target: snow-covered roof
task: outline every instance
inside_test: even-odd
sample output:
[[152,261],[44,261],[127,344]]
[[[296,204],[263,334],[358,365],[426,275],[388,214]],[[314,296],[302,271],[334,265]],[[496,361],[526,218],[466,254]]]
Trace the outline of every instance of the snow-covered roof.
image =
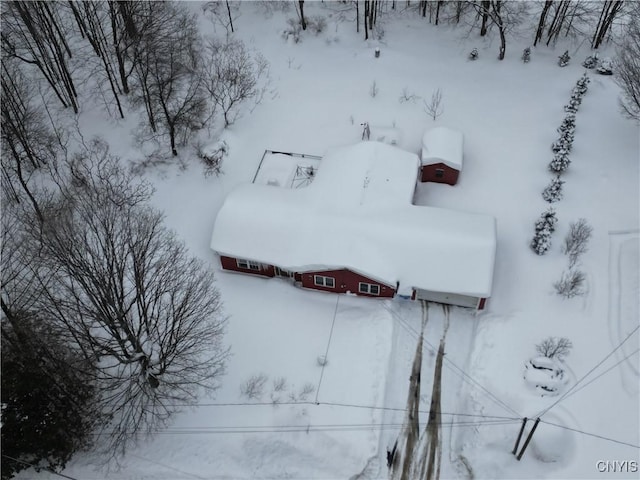
[[400,284],[399,294],[410,294],[413,288],[486,297],[491,293],[496,243],[496,225],[493,217],[411,204],[415,186],[419,161],[416,155],[378,142],[363,142],[358,144],[333,150],[324,157],[313,183],[304,188],[290,189],[254,184],[240,186],[228,195],[216,219],[211,244],[212,249],[221,254],[275,265],[294,271],[310,271],[337,268],[346,268],[390,285]]
[[443,163],[448,166],[457,170],[462,170],[463,156],[463,146],[464,140],[462,132],[445,127],[437,127],[427,131],[423,137],[421,159],[422,165],[431,165],[439,163]]

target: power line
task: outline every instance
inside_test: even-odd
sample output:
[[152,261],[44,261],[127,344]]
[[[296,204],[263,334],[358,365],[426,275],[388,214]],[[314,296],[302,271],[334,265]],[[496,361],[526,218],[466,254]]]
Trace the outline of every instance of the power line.
[[[313,401],[285,401],[283,402],[239,402],[217,403],[171,404],[165,406],[204,407],[234,407],[239,406],[243,407],[250,406],[268,406],[293,405],[320,406],[333,406],[345,408],[353,408],[375,410],[406,412],[406,408],[396,407],[389,407],[337,402],[325,401],[311,402]],[[520,420],[521,417],[513,417],[452,412],[436,412],[442,415],[460,416],[508,420]],[[419,410],[420,413],[429,414],[430,410]]]
[[206,480],[206,477],[204,477],[184,471],[157,461],[149,459],[133,453],[129,453],[129,455],[142,460],[155,464],[174,471],[182,474],[187,475],[192,478]]
[[[12,457],[4,454],[2,454],[2,457],[30,466],[37,469],[42,468],[43,468],[28,462],[18,459]],[[58,476],[64,478],[71,480],[78,480],[77,478],[73,477],[63,474],[59,473],[52,469],[44,466],[44,470],[48,471],[48,472]]]
[[575,390],[568,395],[567,394],[567,398],[581,390],[592,383],[599,378],[607,373],[612,370],[623,362],[639,352],[640,348],[639,348],[619,361],[611,367],[606,370],[576,390]]
[[[323,432],[342,432],[365,431],[400,430],[405,424],[397,423],[381,424],[352,424],[290,425],[268,426],[230,426],[188,427],[149,432],[119,432],[129,436],[153,434],[158,435],[200,435],[223,434],[247,434],[270,433],[300,433]],[[470,421],[471,420],[438,422],[439,425],[455,427],[469,427],[492,426],[510,425],[518,423],[521,419],[512,420]],[[110,435],[111,431],[91,434],[95,436]]]
[[589,436],[601,439],[615,443],[624,445],[640,449],[640,445],[635,445],[630,443],[591,433],[561,425],[552,422],[548,422],[540,419],[540,422],[560,428],[583,434]]
[[[520,414],[491,392],[452,361],[446,356],[444,358],[445,365],[464,381],[475,387],[480,389],[496,403],[519,418],[523,418]],[[404,329],[415,338],[418,339],[418,332],[405,322],[405,320],[389,308],[385,307]],[[436,349],[425,337],[424,341],[431,349],[432,354],[436,352]],[[457,370],[453,370],[454,367]]]
[[590,370],[584,375],[568,390],[557,400],[548,407],[535,416],[540,417],[546,413],[556,405],[569,396],[574,389],[589,375],[599,367],[619,349],[621,348],[624,343],[628,341],[631,336],[640,329],[640,325],[639,325],[629,333],[625,339],[621,342],[609,353],[599,362]]

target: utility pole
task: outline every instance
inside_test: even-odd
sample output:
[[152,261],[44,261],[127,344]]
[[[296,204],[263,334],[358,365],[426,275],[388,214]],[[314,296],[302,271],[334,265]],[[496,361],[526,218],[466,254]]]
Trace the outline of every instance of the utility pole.
[[517,457],[517,460],[520,461],[532,437],[540,421],[540,418],[537,418],[531,431],[530,431],[521,451],[520,452]]
[[525,426],[528,420],[526,416],[523,419],[522,425],[517,438],[514,448],[512,452],[513,455],[516,455],[518,447],[519,447],[520,441],[524,431]]

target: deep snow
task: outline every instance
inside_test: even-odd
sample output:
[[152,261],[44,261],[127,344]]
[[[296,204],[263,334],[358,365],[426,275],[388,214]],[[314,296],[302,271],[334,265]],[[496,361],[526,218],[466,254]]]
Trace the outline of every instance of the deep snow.
[[[153,200],[194,254],[220,269],[208,245],[215,218],[226,195],[236,186],[252,180],[265,149],[318,153],[361,140],[361,122],[398,132],[398,146],[418,154],[425,129],[445,123],[465,133],[465,161],[458,185],[419,185],[417,203],[496,216],[498,241],[493,293],[486,312],[476,317],[461,309],[452,310],[443,375],[443,411],[519,418],[536,415],[561,397],[539,397],[524,381],[525,362],[536,355],[534,345],[547,336],[567,336],[575,346],[565,362],[572,379],[581,379],[638,326],[639,145],[637,125],[621,117],[616,101],[619,91],[611,77],[594,76],[577,115],[575,141],[551,251],[539,258],[528,247],[536,217],[547,207],[539,194],[551,177],[546,167],[571,89],[583,71],[578,61],[589,53],[571,46],[573,62],[561,70],[555,61],[565,47],[535,49],[526,65],[519,59],[524,40],[509,41],[506,60],[496,61],[497,43],[444,26],[434,27],[412,13],[384,14],[384,39],[364,43],[347,14],[336,13],[343,4],[306,2],[306,14],[327,16],[328,28],[318,37],[305,33],[300,44],[286,43],[280,35],[289,14],[275,12],[266,20],[261,6],[242,3],[236,25],[237,35],[270,60],[273,94],[222,134],[231,148],[220,178],[205,178],[191,149],[181,151],[186,170],[173,166],[149,169],[147,176],[158,188]],[[141,442],[124,457],[119,469],[95,470],[96,458],[79,453],[62,473],[84,479],[280,478],[315,479],[386,478],[385,447],[393,443],[402,419],[404,407],[409,372],[420,320],[419,304],[382,301],[302,291],[278,279],[269,280],[218,271],[217,280],[230,319],[227,340],[234,352],[216,399],[201,398],[201,406],[178,413],[169,428]],[[443,478],[638,478],[638,473],[600,473],[596,461],[638,460],[638,449],[550,425],[556,424],[639,446],[638,332],[543,417],[529,449],[520,463],[510,454],[520,424],[517,420],[504,424],[444,425]],[[595,231],[581,265],[588,278],[588,295],[565,301],[554,294],[552,286],[567,266],[559,247],[570,222],[585,216]],[[123,159],[140,158],[128,122],[111,122],[86,108],[80,123],[85,134],[102,133]],[[273,378],[284,376],[294,396],[306,382],[321,386],[308,399],[321,405],[272,405],[270,395]],[[442,335],[442,317],[435,308],[427,325],[423,393],[429,397],[434,357],[430,353]],[[436,88],[442,88],[444,115],[435,123],[423,112],[421,102],[398,102],[403,88],[427,99]],[[269,377],[261,405],[214,406],[220,403],[253,403],[239,395],[242,382],[261,372]],[[19,478],[56,478],[48,473],[23,472]],[[469,63],[466,53],[478,46],[481,58]],[[373,99],[368,92],[374,80],[380,92]],[[203,19],[202,30],[210,34],[213,28]],[[324,372],[317,357],[327,354]],[[380,59],[372,54],[380,46]]]

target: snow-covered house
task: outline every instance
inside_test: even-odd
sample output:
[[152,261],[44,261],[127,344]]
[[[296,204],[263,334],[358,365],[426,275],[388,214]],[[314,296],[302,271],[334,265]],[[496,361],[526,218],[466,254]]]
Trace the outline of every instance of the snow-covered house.
[[445,127],[437,127],[427,131],[423,137],[421,155],[421,182],[432,182],[445,183],[451,185],[455,185],[462,169],[463,157],[463,145],[464,141],[462,132]]
[[420,162],[416,155],[391,146],[371,141],[334,149],[323,158],[312,183],[303,188],[289,189],[267,185],[251,184],[240,186],[228,195],[215,221],[211,247],[219,256],[223,269],[271,277],[283,277],[302,287],[333,292],[379,297],[401,296],[482,309],[486,300],[491,294],[496,246],[496,225],[494,217],[412,204]]

